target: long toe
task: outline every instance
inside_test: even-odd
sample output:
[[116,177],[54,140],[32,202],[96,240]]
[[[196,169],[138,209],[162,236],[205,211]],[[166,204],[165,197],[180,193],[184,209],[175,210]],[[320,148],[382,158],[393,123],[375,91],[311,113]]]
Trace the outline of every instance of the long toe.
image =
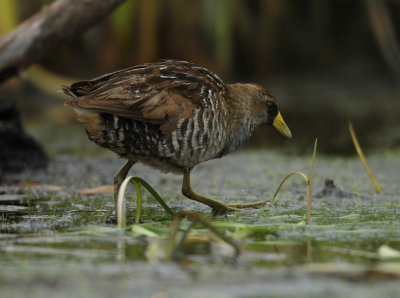
[[264,206],[265,206],[268,201],[259,201],[257,202],[241,204],[227,204],[228,207],[236,209],[256,208],[260,208]]

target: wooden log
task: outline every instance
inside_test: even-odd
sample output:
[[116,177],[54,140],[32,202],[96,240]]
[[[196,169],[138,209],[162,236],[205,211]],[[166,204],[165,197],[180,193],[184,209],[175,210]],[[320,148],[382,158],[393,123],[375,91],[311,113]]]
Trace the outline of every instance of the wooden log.
[[88,28],[100,20],[104,17],[125,0],[57,0],[50,5],[45,7],[39,12],[24,22],[8,34],[0,38],[0,83],[15,75],[33,63],[40,61],[46,55],[66,41],[80,35]]

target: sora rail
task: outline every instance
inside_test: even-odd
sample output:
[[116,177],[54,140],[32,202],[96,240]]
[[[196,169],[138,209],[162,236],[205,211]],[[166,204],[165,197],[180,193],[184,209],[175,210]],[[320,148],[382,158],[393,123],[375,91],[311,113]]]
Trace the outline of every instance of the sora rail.
[[183,61],[169,60],[156,63],[140,65],[117,71],[91,80],[78,82],[68,87],[63,87],[63,91],[70,97],[65,104],[75,109],[79,120],[84,123],[89,139],[101,146],[112,150],[127,161],[114,177],[114,198],[115,204],[118,191],[130,168],[138,161],[162,171],[183,174],[182,193],[188,198],[210,206],[216,214],[243,208],[262,206],[265,202],[229,205],[193,192],[190,185],[190,172],[198,164],[214,158],[220,158],[237,149],[244,141],[248,139],[256,128],[262,125],[271,125],[284,135],[290,138],[291,134],[280,113],[272,95],[262,87],[252,84],[225,84],[216,74],[195,64]]

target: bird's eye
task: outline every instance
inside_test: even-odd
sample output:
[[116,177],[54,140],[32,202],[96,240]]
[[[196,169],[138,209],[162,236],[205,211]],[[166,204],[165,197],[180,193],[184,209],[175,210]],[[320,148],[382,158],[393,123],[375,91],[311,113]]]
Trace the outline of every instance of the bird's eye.
[[274,112],[275,108],[275,106],[273,102],[268,102],[267,106],[268,110],[268,112]]

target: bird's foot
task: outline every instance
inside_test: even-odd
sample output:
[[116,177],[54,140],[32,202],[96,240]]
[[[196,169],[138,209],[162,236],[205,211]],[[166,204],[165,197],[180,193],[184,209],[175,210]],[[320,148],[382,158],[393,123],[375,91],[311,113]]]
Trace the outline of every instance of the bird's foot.
[[260,201],[256,202],[243,204],[224,204],[222,203],[217,206],[209,206],[212,207],[212,213],[214,216],[221,215],[232,212],[238,211],[242,209],[249,208],[259,208],[266,205],[267,201]]
[[227,204],[227,206],[233,208],[237,209],[254,208],[259,208],[263,206],[265,206],[268,201],[259,201],[255,202],[242,204]]
[[190,182],[190,170],[184,172],[182,188],[182,193],[188,198],[207,205],[212,208],[212,213],[214,216],[221,215],[226,213],[238,211],[245,208],[258,208],[265,205],[268,201],[260,201],[251,203],[243,204],[226,204],[220,201],[203,196],[196,193],[191,189]]
[[221,205],[215,206],[210,206],[212,209],[212,215],[215,216],[224,215],[222,214],[231,213],[240,210],[239,208],[236,208],[226,204],[221,203]]

